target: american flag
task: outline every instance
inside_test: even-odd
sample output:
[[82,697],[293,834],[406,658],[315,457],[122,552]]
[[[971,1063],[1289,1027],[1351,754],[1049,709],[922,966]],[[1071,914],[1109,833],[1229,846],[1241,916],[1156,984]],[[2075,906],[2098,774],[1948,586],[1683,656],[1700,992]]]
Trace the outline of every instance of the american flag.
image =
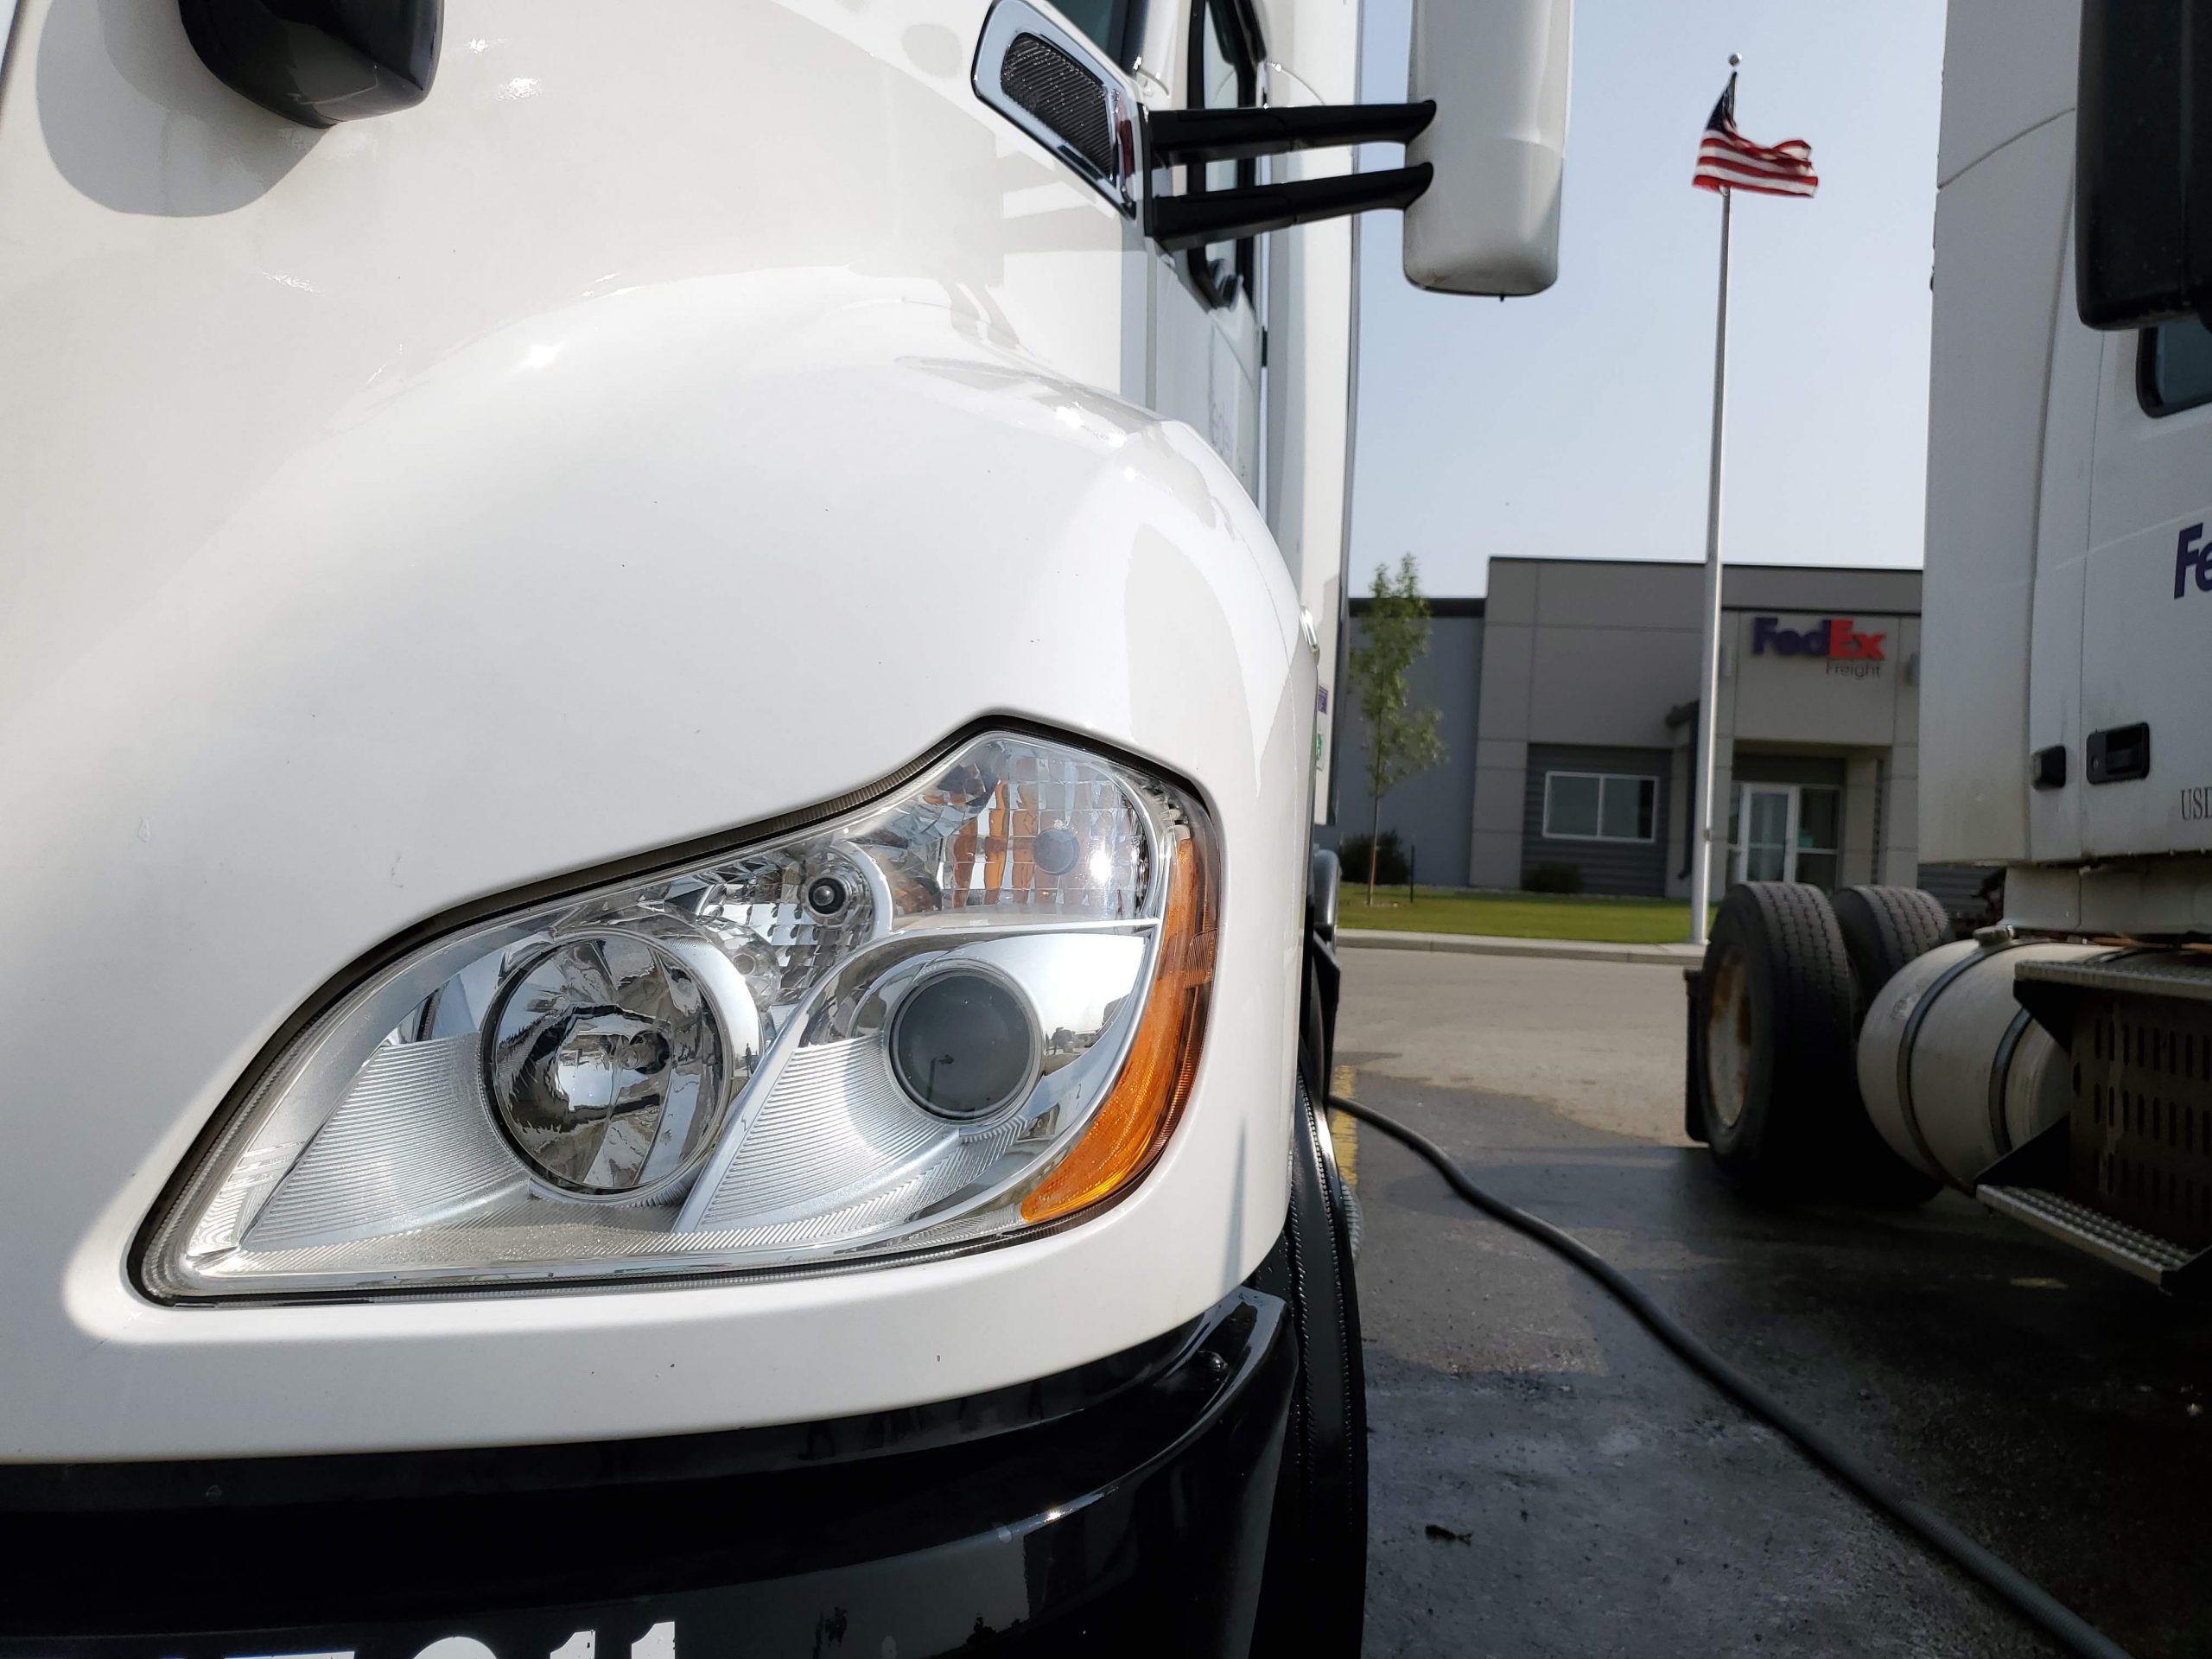
[[1783,196],[1812,197],[1820,181],[1812,167],[1810,146],[1796,138],[1770,148],[1752,143],[1739,134],[1734,123],[1735,77],[1732,75],[1729,85],[1714,107],[1701,139],[1693,180],[1694,188],[1713,191],[1738,190]]

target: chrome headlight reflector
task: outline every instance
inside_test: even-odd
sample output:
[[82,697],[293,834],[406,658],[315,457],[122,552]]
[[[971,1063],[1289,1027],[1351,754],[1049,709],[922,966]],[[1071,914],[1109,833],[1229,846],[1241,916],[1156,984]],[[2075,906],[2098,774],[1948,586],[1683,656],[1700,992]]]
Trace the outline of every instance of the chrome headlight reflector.
[[1194,1072],[1213,963],[1216,860],[1203,810],[1184,792],[1131,766],[1037,736],[989,733],[877,803],[810,828],[454,928],[354,985],[279,1052],[219,1123],[149,1227],[139,1260],[147,1289],[170,1300],[390,1292],[801,1268],[982,1245],[1073,1216],[1134,1183],[1166,1142]]

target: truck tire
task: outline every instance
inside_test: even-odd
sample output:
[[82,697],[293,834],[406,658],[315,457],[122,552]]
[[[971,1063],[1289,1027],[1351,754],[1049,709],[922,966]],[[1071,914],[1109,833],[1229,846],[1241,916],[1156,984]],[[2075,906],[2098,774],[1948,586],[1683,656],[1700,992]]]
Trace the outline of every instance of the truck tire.
[[1826,1161],[1858,1126],[1874,1135],[1856,1095],[1850,966],[1834,913],[1821,890],[1802,883],[1753,882],[1732,887],[1720,905],[1704,961],[1705,1013],[1698,1092],[1704,1139],[1724,1177],[1750,1197],[1783,1200],[1818,1190]]
[[[1949,916],[1938,899],[1920,889],[1866,885],[1843,888],[1833,896],[1832,906],[1850,965],[1853,986],[1853,1046],[1881,988],[1911,961],[1954,938]],[[1902,1159],[1873,1128],[1861,1103],[1859,1110],[1866,1132],[1848,1135],[1833,1168],[1837,1195],[1852,1201],[1887,1208],[1910,1207],[1924,1202],[1940,1190],[1941,1183]]]
[[1837,891],[1831,901],[1850,964],[1854,988],[1853,1035],[1864,1024],[1866,1014],[1882,987],[1908,963],[1954,938],[1949,918],[1941,901],[1923,890],[1885,886],[1853,886]]
[[1325,1144],[1326,1127],[1301,1081],[1295,1104],[1289,1215],[1282,1238],[1251,1282],[1287,1302],[1297,1342],[1299,1363],[1279,1469],[1261,1597],[1251,1651],[1255,1654],[1298,1653],[1357,1659],[1363,1630],[1368,1503],[1365,1395],[1357,1300],[1344,1211],[1337,1202]]

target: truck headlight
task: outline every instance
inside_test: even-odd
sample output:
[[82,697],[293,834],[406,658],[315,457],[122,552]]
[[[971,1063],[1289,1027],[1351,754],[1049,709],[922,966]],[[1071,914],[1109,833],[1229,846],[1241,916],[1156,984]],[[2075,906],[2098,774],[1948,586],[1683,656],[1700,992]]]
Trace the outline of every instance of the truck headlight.
[[1213,962],[1217,869],[1208,822],[1190,795],[1130,766],[1024,734],[981,735],[879,801],[799,832],[686,857],[679,866],[463,924],[365,977],[319,1014],[234,1098],[150,1223],[139,1258],[145,1288],[171,1300],[388,1292],[795,1268],[973,1247],[1060,1224],[1130,1186],[1160,1153],[1188,1093],[1203,1034]]

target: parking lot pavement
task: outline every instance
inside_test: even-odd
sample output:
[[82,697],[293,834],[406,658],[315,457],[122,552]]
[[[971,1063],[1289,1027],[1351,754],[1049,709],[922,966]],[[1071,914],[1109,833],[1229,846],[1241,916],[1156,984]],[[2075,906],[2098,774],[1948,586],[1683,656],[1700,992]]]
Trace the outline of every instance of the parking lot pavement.
[[1339,1046],[1361,1052],[1363,1071],[1370,1075],[1502,1095],[1542,1103],[1569,1122],[1650,1143],[1688,1146],[1681,1128],[1686,999],[1681,972],[1664,966],[1355,950],[1340,952],[1345,977]]
[[[1359,1096],[1441,1141],[1504,1198],[1565,1225],[1613,1260],[1711,1344],[2143,1656],[2212,1652],[2212,1599],[2202,1588],[2212,1530],[2212,1319],[1948,1195],[1911,1213],[1751,1211],[1728,1193],[1681,1135],[1681,981],[1670,969],[1348,952],[1338,1047]],[[1424,1163],[1370,1130],[1356,1148],[1366,1230],[1359,1268],[1371,1414],[1370,1655],[2007,1655],[2045,1651],[2012,1619],[1691,1375],[1590,1283],[1533,1244],[1468,1211]]]

